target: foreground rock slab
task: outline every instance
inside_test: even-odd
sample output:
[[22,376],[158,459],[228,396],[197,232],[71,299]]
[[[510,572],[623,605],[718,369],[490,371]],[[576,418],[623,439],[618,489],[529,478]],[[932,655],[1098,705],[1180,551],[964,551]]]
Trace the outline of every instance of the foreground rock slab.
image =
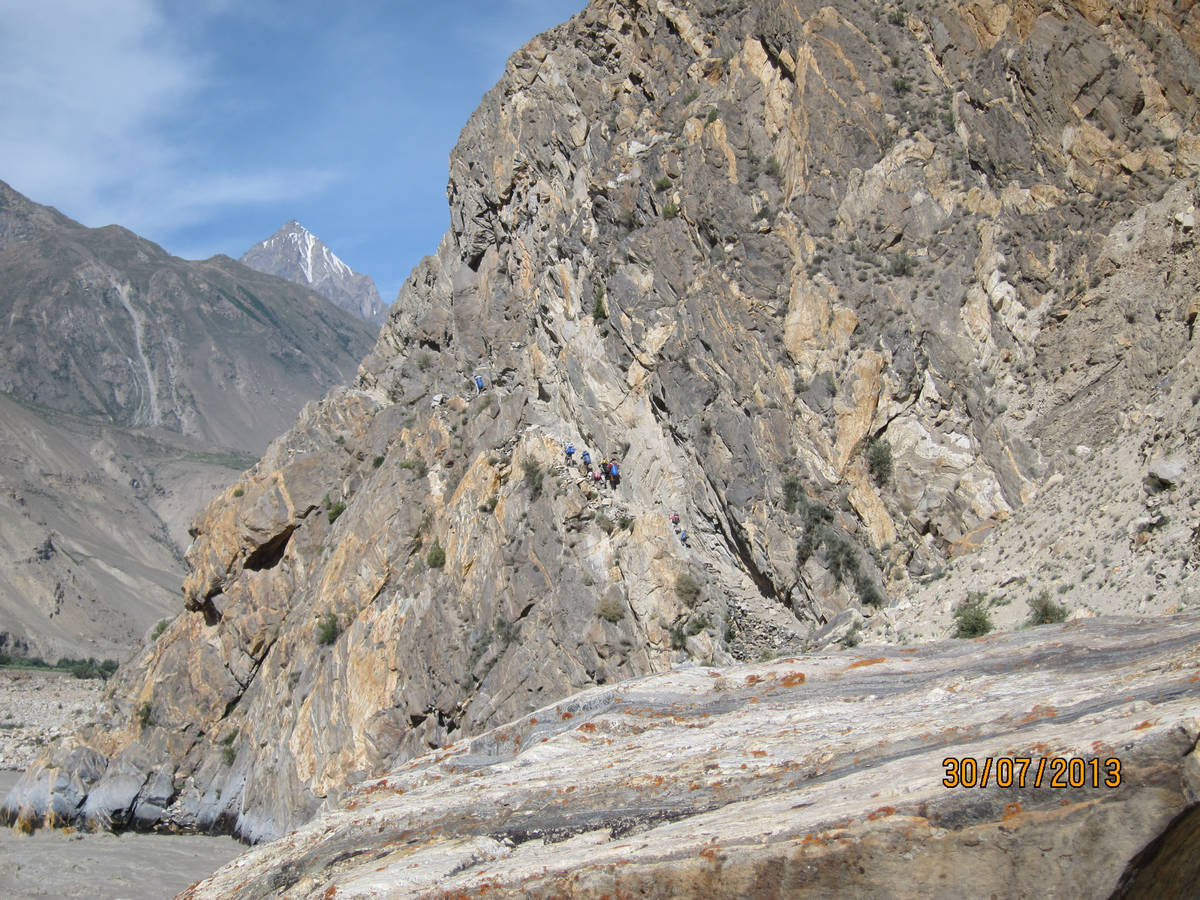
[[[1200,826],[1200,615],[1141,620],[1108,618],[963,641],[805,657],[730,668],[687,668],[586,691],[501,727],[410,761],[383,778],[362,783],[337,807],[275,842],[261,845],[183,894],[189,898],[262,897],[775,897],[852,895],[859,897],[1040,897],[1183,896],[1200,884],[1200,855],[1192,852]],[[988,786],[946,787],[947,759],[976,761],[955,768],[976,783],[987,766]],[[1031,759],[1022,777],[998,759]]]

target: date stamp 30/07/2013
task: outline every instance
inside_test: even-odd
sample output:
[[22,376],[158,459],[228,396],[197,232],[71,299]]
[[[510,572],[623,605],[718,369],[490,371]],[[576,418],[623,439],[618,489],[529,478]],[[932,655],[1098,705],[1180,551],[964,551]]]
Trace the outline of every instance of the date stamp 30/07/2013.
[[1118,788],[1121,783],[1121,762],[1119,758],[1047,757],[985,757],[978,760],[973,757],[948,757],[943,760],[945,774],[941,783],[948,788],[985,788],[991,786],[1002,788],[1086,788]]

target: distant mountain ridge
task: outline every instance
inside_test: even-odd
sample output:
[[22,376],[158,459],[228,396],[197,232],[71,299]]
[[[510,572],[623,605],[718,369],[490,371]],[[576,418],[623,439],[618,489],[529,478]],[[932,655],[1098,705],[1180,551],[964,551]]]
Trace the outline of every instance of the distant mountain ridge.
[[248,250],[239,261],[253,269],[310,287],[342,309],[372,324],[381,325],[388,311],[373,280],[369,275],[357,273],[330,250],[328,246],[297,221],[293,219],[280,228],[275,234]]
[[370,342],[371,328],[311,290],[219,256],[201,262],[180,259],[118,225],[90,229],[0,183],[0,310],[6,326],[0,337],[0,485],[8,499],[0,509],[0,649],[30,655],[121,656],[175,605],[190,522],[204,501],[227,485],[307,403],[352,377]]

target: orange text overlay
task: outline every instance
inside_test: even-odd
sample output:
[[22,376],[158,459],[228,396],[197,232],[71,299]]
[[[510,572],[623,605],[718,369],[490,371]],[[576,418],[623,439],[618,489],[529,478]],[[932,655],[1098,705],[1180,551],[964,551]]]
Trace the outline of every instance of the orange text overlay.
[[946,773],[941,783],[948,788],[985,788],[991,786],[1002,788],[1079,788],[1090,787],[1118,788],[1121,783],[1121,760],[1117,758],[1011,757],[947,757],[942,761]]

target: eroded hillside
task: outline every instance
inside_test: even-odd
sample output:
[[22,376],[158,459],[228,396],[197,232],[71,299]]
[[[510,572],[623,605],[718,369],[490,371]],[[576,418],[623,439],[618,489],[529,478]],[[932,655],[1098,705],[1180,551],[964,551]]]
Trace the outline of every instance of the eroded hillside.
[[[690,661],[719,664],[810,647],[849,608],[876,640],[900,636],[909,599],[1056,479],[1090,477],[1067,463],[1069,447],[1105,445],[1137,410],[1196,378],[1191,326],[1196,313],[1197,12],[1183,5],[1073,4],[664,3],[598,0],[573,20],[523,47],[465,128],[450,161],[451,230],[408,280],[355,384],[310,407],[237,487],[219,496],[197,522],[183,615],[116,677],[105,727],[52,750],[5,802],[9,817],[114,827],[230,829],[252,840],[281,835],[356,782],[421,752],[522,716],[580,687],[623,680]],[[608,491],[563,462],[564,443],[621,460],[621,485]],[[1166,611],[1194,585],[1190,561],[1179,582],[1144,611]],[[685,544],[666,518],[675,511],[690,538]]]

